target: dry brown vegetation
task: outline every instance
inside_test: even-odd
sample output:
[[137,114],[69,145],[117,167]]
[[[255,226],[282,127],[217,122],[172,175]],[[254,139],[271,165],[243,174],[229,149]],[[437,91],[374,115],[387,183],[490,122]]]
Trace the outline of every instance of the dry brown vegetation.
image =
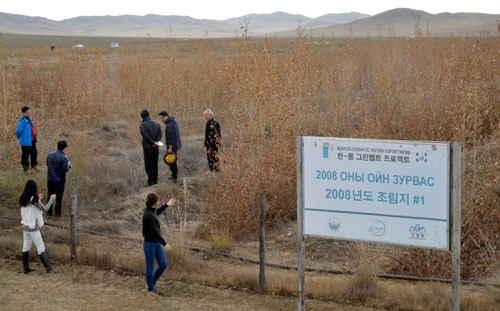
[[[113,56],[104,51],[60,52],[56,55],[25,53],[16,53],[3,48],[0,76],[2,107],[0,134],[2,138],[0,166],[2,170],[2,192],[13,196],[23,177],[12,167],[18,167],[19,149],[13,133],[23,105],[31,106],[40,137],[39,152],[44,155],[53,150],[57,140],[64,138],[70,142],[70,153],[83,204],[90,205],[122,196],[141,187],[141,152],[128,151],[140,141],[137,132],[140,110],[147,108],[154,114],[164,108],[179,120],[183,136],[202,135],[204,129],[203,110],[211,107],[222,126],[224,145],[222,156],[222,172],[210,179],[203,222],[205,231],[222,228],[238,239],[246,239],[258,229],[258,195],[267,193],[267,226],[274,229],[294,219],[296,204],[295,138],[298,134],[367,138],[442,141],[461,141],[462,149],[462,270],[464,279],[477,279],[490,275],[498,268],[500,241],[500,161],[498,155],[500,151],[500,41],[498,37],[450,38],[419,36],[413,39],[384,38],[320,40],[315,41],[302,37],[292,40],[258,40],[198,41],[188,44],[168,41],[152,46],[126,49]],[[393,248],[393,252],[404,265],[395,265],[391,272],[440,277],[450,277],[450,256],[447,252]],[[116,155],[116,162],[102,162],[99,156],[108,151]],[[106,148],[107,140],[118,142],[112,151]]]

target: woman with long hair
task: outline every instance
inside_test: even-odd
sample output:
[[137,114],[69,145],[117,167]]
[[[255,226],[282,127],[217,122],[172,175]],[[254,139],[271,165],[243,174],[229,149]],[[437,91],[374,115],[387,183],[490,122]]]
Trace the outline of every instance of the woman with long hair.
[[[169,252],[171,248],[161,235],[161,232],[159,216],[167,207],[175,205],[177,199],[170,199],[167,204],[158,207],[159,203],[159,196],[154,193],[149,193],[146,200],[146,207],[143,214],[142,231],[144,239],[143,247],[145,256],[146,266],[146,285],[149,295],[156,298],[159,293],[155,285],[157,281],[167,267],[167,263],[164,251]],[[155,259],[157,260],[158,264],[157,270],[153,272]]]
[[23,232],[23,239],[22,260],[25,274],[35,270],[29,268],[29,251],[33,242],[34,242],[38,252],[38,256],[45,267],[48,273],[54,273],[58,271],[51,267],[47,254],[45,252],[45,248],[41,234],[39,229],[44,225],[43,216],[43,212],[47,212],[50,207],[56,198],[55,194],[50,196],[49,202],[45,205],[42,204],[43,194],[38,194],[38,186],[34,180],[28,180],[25,186],[24,190],[19,199],[19,203],[21,207],[21,221]]

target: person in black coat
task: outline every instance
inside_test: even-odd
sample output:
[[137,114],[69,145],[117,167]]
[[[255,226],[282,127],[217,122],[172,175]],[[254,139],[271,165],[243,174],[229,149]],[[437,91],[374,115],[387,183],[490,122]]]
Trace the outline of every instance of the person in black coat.
[[219,155],[218,150],[222,143],[222,139],[220,127],[219,123],[214,119],[213,112],[208,108],[204,113],[205,118],[207,122],[206,125],[204,145],[206,149],[208,163],[209,165],[210,171],[214,171],[219,172],[220,169],[219,164]]
[[[65,153],[67,148],[67,142],[63,140],[58,142],[57,147],[58,150],[49,154],[46,161],[48,170],[47,171],[47,185],[48,191],[50,195],[54,194],[58,195],[57,196],[55,207],[55,216],[57,217],[61,216],[62,204],[63,197],[65,189],[66,174],[71,167],[71,163],[68,159]],[[53,215],[52,205],[47,212],[48,217]]]
[[168,115],[167,111],[163,111],[159,113],[161,121],[166,124],[165,136],[167,153],[171,153],[175,154],[176,161],[170,164],[169,165],[172,175],[169,179],[175,182],[178,176],[178,169],[177,165],[178,157],[178,150],[182,148],[182,145],[178,125],[174,117]]
[[158,171],[158,159],[159,155],[158,142],[160,142],[162,137],[162,133],[160,124],[155,121],[150,119],[148,110],[144,110],[141,112],[142,122],[139,128],[142,136],[142,144],[144,156],[145,170],[148,176],[147,186],[157,187]]
[[[154,297],[157,297],[159,293],[155,285],[157,281],[167,267],[167,262],[164,251],[168,252],[171,251],[171,247],[162,236],[159,216],[167,207],[175,205],[177,199],[170,199],[167,204],[158,207],[159,203],[159,196],[153,192],[147,195],[146,203],[146,207],[144,210],[142,224],[142,231],[144,239],[143,247],[146,261],[146,286],[148,290],[148,294]],[[157,269],[153,274],[155,258],[159,264]]]

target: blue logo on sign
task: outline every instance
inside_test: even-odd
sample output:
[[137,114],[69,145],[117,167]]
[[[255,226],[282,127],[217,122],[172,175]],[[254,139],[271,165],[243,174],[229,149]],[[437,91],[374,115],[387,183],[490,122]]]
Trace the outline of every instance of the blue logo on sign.
[[328,220],[328,226],[331,231],[335,231],[339,230],[341,223],[339,218],[335,217],[330,217]]
[[409,230],[410,235],[410,239],[422,240],[426,240],[425,239],[427,233],[425,227],[418,224],[414,225],[416,226],[411,226]]
[[416,156],[416,162],[427,162],[427,153],[418,153],[417,151]]
[[384,235],[386,231],[386,227],[383,221],[379,220],[375,220],[372,224],[368,230],[368,232],[370,232],[375,236],[382,236]]
[[323,145],[323,158],[328,158],[329,154],[329,144],[328,142],[324,142]]

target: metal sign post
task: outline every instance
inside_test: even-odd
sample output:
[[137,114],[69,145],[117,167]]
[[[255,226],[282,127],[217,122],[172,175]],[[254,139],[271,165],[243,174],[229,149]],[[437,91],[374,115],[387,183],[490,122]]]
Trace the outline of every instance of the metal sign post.
[[304,201],[303,190],[303,137],[298,135],[297,140],[297,212],[298,234],[298,311],[305,311],[304,289],[305,273],[305,253],[304,230],[304,214],[303,205]]
[[452,226],[451,235],[452,267],[452,311],[460,311],[460,255],[461,233],[461,147],[459,142],[453,142],[451,148],[451,166],[452,172],[451,177],[452,181],[451,196],[452,217],[451,228]]

